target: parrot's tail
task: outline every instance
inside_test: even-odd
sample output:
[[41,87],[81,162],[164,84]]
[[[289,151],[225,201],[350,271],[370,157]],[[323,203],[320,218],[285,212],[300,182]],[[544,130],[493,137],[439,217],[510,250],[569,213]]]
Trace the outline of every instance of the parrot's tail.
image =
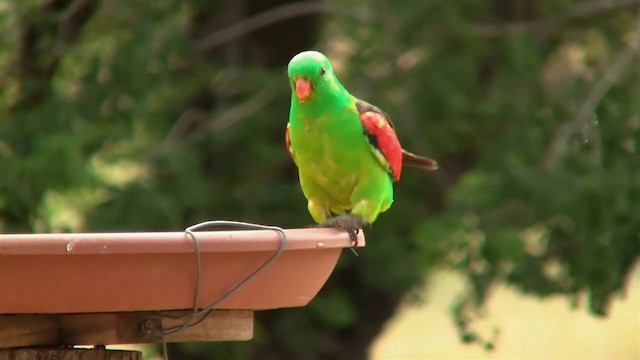
[[403,165],[415,167],[420,168],[426,170],[438,170],[438,165],[435,160],[417,155],[403,149],[402,150],[402,157]]

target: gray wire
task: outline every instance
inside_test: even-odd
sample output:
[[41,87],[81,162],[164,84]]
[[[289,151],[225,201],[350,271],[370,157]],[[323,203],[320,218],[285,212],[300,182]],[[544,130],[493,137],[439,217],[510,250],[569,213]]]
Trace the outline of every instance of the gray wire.
[[164,335],[162,338],[162,351],[163,359],[165,360],[169,360],[168,357],[167,343],[165,340]]
[[[211,314],[216,306],[230,296],[267,267],[280,255],[286,246],[287,238],[285,231],[281,227],[263,225],[244,222],[220,220],[208,221],[187,227],[185,231],[192,239],[194,244],[196,285],[194,291],[194,299],[192,311],[188,314],[179,316],[159,315],[152,315],[145,318],[142,324],[143,331],[154,334],[162,338],[163,359],[168,360],[165,336],[179,332],[188,327],[196,325],[202,321]],[[223,294],[201,309],[199,306],[199,300],[201,288],[201,257],[199,243],[194,231],[200,229],[214,226],[227,226],[263,230],[272,230],[280,233],[280,243],[274,254],[251,273],[233,286]],[[185,319],[182,324],[167,328],[157,327],[151,320],[161,318],[181,319]],[[197,318],[202,315],[198,320]]]

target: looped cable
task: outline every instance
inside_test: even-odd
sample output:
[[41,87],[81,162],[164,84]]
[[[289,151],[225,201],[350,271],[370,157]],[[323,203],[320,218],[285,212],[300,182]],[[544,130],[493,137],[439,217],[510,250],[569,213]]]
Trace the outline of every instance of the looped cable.
[[[164,359],[167,359],[165,336],[176,333],[188,327],[196,325],[203,321],[209,315],[214,311],[216,306],[230,296],[267,267],[280,255],[286,246],[287,238],[285,231],[281,227],[263,225],[237,221],[215,220],[204,222],[187,227],[184,231],[193,239],[195,260],[195,283],[193,307],[191,312],[187,314],[178,316],[172,316],[164,314],[160,315],[151,315],[145,318],[141,325],[144,332],[154,334],[162,339]],[[199,244],[195,232],[197,230],[208,227],[218,227],[221,226],[228,226],[248,229],[265,230],[272,230],[280,233],[280,243],[274,254],[247,276],[233,286],[223,294],[205,306],[200,309],[199,302],[201,287],[201,256]],[[160,321],[164,318],[177,319],[183,320],[180,325],[163,328]]]

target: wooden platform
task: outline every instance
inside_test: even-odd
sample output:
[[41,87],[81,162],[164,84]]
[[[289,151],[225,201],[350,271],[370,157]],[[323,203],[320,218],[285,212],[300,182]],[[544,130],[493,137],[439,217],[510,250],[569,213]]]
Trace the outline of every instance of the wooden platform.
[[[143,321],[150,316],[167,315],[174,317],[189,313],[189,311],[165,311],[163,312],[138,312],[75,314],[28,314],[0,315],[0,349],[7,348],[42,346],[62,346],[116,344],[153,343],[162,342],[158,336],[144,332],[142,328]],[[252,339],[254,311],[249,310],[216,310],[198,324],[165,337],[165,342],[198,341],[239,341]],[[181,324],[180,320],[164,318],[152,320],[157,324],[165,328]],[[7,353],[1,350],[0,354]]]

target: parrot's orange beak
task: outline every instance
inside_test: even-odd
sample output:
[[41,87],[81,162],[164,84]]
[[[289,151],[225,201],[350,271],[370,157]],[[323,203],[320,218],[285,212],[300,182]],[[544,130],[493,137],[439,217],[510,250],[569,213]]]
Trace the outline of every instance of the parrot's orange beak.
[[294,86],[296,95],[299,101],[303,101],[308,98],[311,94],[312,90],[312,87],[310,82],[307,78],[301,77],[300,78],[296,78],[294,82]]

